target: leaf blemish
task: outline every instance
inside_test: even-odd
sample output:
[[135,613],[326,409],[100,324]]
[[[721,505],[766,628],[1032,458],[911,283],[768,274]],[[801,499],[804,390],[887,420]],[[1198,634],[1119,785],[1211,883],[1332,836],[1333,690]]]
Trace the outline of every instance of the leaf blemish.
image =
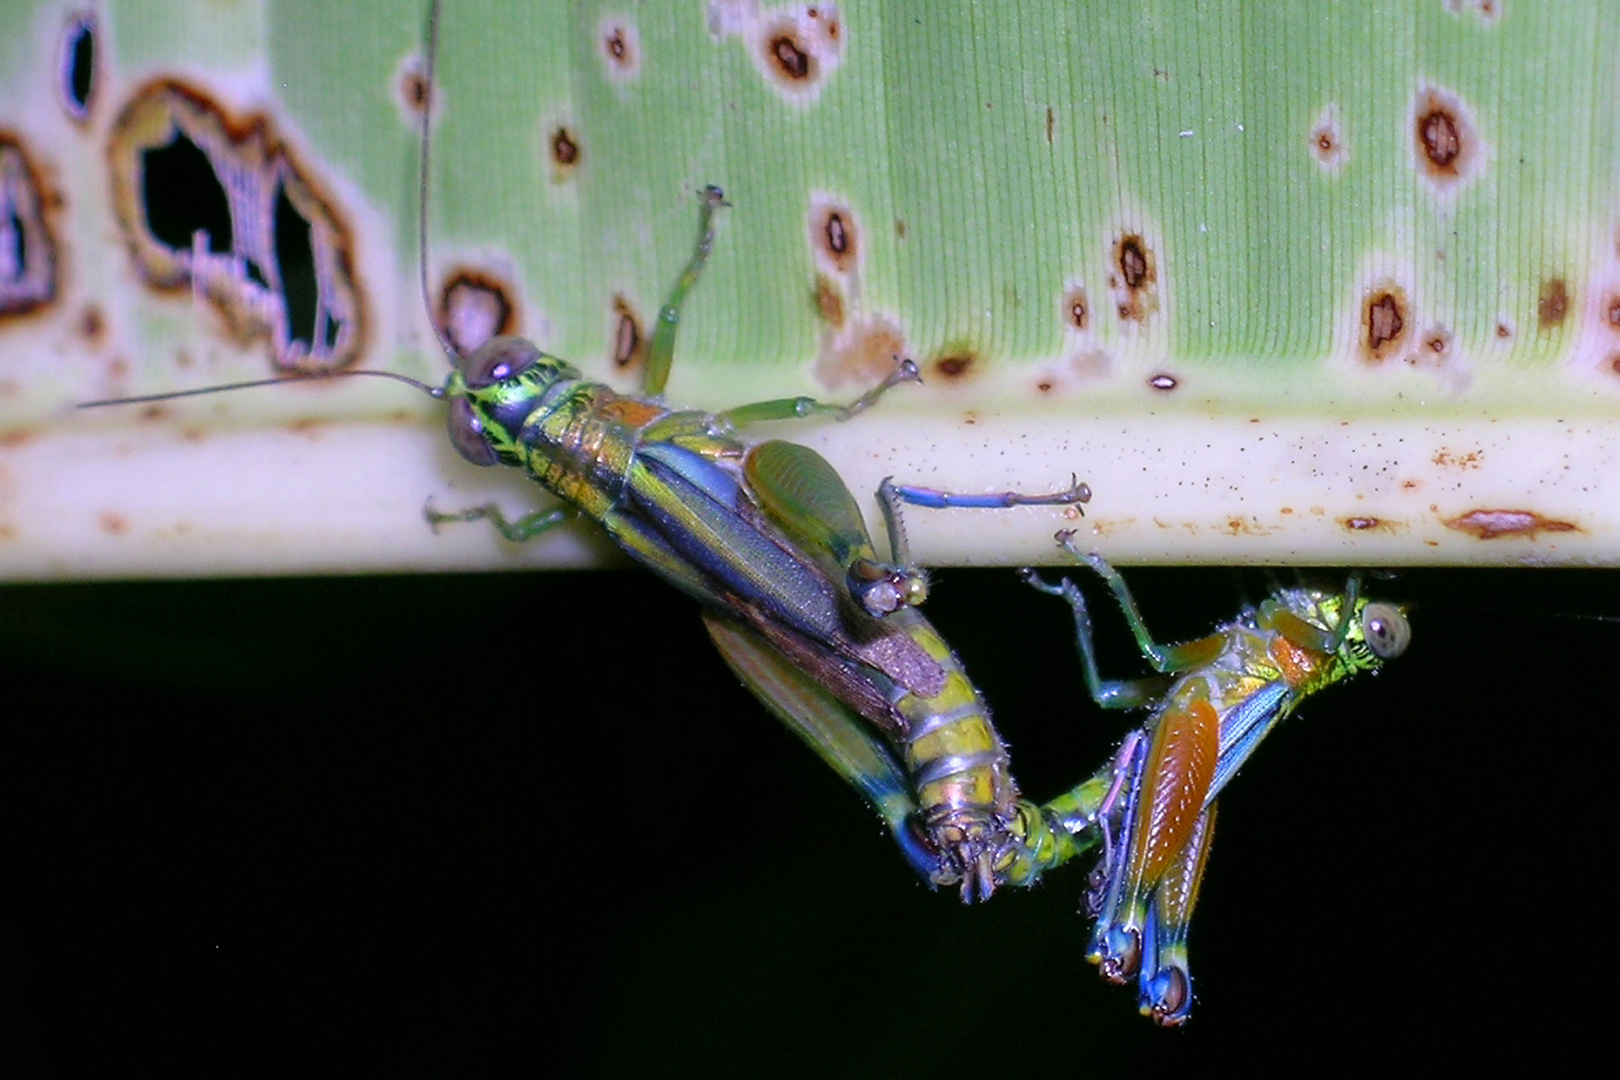
[[767,37],[766,48],[767,59],[774,71],[792,85],[812,81],[815,71],[815,64],[813,56],[798,37],[794,27],[786,26],[778,29]]
[[1314,160],[1323,171],[1331,175],[1337,172],[1347,161],[1348,153],[1338,114],[1338,105],[1329,103],[1319,115],[1309,134],[1309,148]]
[[1120,319],[1130,322],[1141,322],[1156,308],[1155,289],[1157,274],[1151,249],[1139,234],[1130,233],[1122,236],[1115,243],[1113,255],[1114,272],[1110,275],[1115,294],[1116,306]]
[[57,242],[50,227],[47,211],[55,206],[57,201],[49,198],[19,136],[0,130],[0,319],[24,315],[48,307],[59,295]]
[[402,104],[408,112],[419,117],[427,106],[429,91],[429,87],[419,59],[408,64],[400,73],[399,88]]
[[841,62],[842,30],[836,6],[831,3],[800,7],[792,4],[762,10],[759,0],[709,0],[707,20],[711,37],[717,42],[733,36],[740,38],[759,72],[788,99],[807,104],[816,100],[822,85]]
[[826,387],[835,388],[849,381],[869,383],[892,372],[900,357],[906,356],[910,350],[902,333],[895,322],[880,315],[852,318],[844,312],[845,325],[836,329],[829,325],[823,333],[817,364],[817,376]]
[[637,24],[621,13],[602,16],[596,27],[597,50],[609,79],[620,84],[635,82],[641,73],[642,53]]
[[1066,293],[1062,301],[1062,311],[1066,326],[1074,330],[1083,332],[1089,328],[1090,314],[1089,304],[1084,288],[1076,285]]
[[493,337],[516,332],[518,320],[514,289],[494,276],[473,268],[458,268],[451,273],[440,290],[435,316],[440,331],[460,355],[468,355]]
[[1561,278],[1552,278],[1542,283],[1538,299],[1538,321],[1540,329],[1550,329],[1562,324],[1568,314],[1571,302],[1566,282]]
[[1362,323],[1364,331],[1362,337],[1363,358],[1374,363],[1382,362],[1404,349],[1410,333],[1408,326],[1410,317],[1404,292],[1397,286],[1390,285],[1374,289],[1364,302]]
[[625,297],[619,293],[615,293],[612,304],[613,314],[613,363],[621,370],[640,366],[643,361],[646,349],[646,340],[641,321]]
[[64,109],[75,122],[82,124],[89,119],[95,89],[96,27],[94,14],[80,12],[71,16],[64,30],[60,55],[59,85]]
[[817,273],[814,300],[818,314],[822,321],[835,330],[842,329],[846,320],[845,305],[843,295],[837,285],[825,275]]
[[857,269],[860,255],[859,227],[854,211],[835,197],[817,194],[812,197],[809,220],[810,238],[815,262],[831,274],[846,275]]
[[1534,539],[1539,532],[1579,532],[1578,526],[1572,522],[1545,517],[1533,511],[1513,509],[1479,509],[1442,521],[1447,528],[1472,534],[1481,540],[1491,540],[1503,537],[1520,536]]
[[1458,95],[1434,86],[1421,85],[1414,101],[1412,116],[1412,132],[1415,164],[1424,180],[1438,193],[1453,192],[1479,173],[1487,156],[1484,141],[1470,111]]
[[976,363],[976,357],[971,351],[949,353],[934,360],[931,366],[940,376],[948,381],[959,381],[968,377],[974,370]]
[[155,290],[188,292],[209,299],[223,318],[226,330],[239,342],[268,339],[277,368],[284,370],[331,370],[355,362],[365,350],[365,301],[354,268],[352,229],[338,213],[336,200],[322,191],[265,114],[234,117],[201,90],[171,79],[156,79],[137,90],[112,124],[107,150],[113,181],[113,208],[139,275]]
[[560,126],[552,132],[549,142],[552,160],[557,169],[553,180],[560,181],[566,179],[573,174],[580,162],[582,153],[578,138],[565,126]]

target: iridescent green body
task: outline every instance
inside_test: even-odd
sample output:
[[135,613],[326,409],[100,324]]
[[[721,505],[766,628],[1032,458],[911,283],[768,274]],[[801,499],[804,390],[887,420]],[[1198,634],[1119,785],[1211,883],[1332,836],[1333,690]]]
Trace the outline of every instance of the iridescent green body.
[[1098,675],[1086,601],[1070,580],[1052,586],[1029,576],[1039,588],[1065,598],[1073,609],[1088,691],[1103,708],[1152,708],[1148,722],[1126,739],[1109,770],[1112,786],[1093,811],[1106,853],[1087,899],[1096,923],[1088,956],[1110,981],[1139,980],[1142,1011],[1162,1024],[1177,1025],[1186,1019],[1193,995],[1186,953],[1186,935],[1213,833],[1217,797],[1261,740],[1307,697],[1359,672],[1374,671],[1405,649],[1410,633],[1402,610],[1361,597],[1355,575],[1341,594],[1303,588],[1278,590],[1258,607],[1201,639],[1175,646],[1161,646],[1152,639],[1120,574],[1095,554],[1083,557],[1103,577],[1118,600],[1143,653],[1159,675],[1140,680],[1105,681]]

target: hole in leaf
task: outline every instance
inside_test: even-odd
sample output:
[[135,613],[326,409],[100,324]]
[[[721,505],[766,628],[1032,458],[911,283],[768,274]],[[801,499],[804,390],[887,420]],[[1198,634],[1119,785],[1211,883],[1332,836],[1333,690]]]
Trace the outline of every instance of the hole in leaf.
[[217,253],[230,252],[233,242],[231,217],[225,192],[205,152],[183,134],[177,133],[170,143],[140,153],[143,206],[148,231],[161,243],[177,251],[190,250],[197,232],[207,234],[207,251]]

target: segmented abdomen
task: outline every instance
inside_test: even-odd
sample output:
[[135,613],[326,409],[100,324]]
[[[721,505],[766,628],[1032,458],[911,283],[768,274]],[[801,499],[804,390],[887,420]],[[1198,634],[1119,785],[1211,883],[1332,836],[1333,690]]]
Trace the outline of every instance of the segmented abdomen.
[[987,898],[994,887],[994,862],[1012,839],[1009,832],[1018,793],[1008,769],[1008,754],[990,720],[988,710],[943,639],[919,616],[905,619],[907,633],[944,671],[943,689],[929,696],[907,691],[892,706],[905,725],[904,759],[914,786],[922,824],[961,884],[965,900]]

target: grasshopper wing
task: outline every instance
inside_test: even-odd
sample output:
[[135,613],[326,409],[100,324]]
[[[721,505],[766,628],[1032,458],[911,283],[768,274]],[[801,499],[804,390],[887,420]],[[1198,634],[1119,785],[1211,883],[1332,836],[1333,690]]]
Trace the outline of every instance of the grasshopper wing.
[[858,789],[886,823],[910,863],[925,879],[932,880],[940,869],[939,858],[927,850],[912,827],[917,807],[904,772],[888,748],[872,736],[862,718],[760,637],[736,621],[710,610],[702,615],[712,639],[732,672],[777,716],[845,780]]

